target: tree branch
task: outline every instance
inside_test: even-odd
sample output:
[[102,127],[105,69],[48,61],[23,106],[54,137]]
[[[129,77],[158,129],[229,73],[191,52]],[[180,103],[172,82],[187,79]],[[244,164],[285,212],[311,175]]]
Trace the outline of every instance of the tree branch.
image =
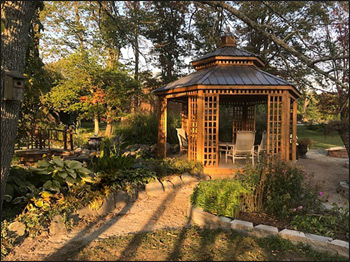
[[224,9],[232,14],[244,22],[250,27],[256,30],[256,31],[277,44],[296,57],[307,66],[328,79],[334,82],[335,84],[340,86],[345,89],[348,89],[348,86],[337,79],[331,75],[328,74],[313,63],[313,61],[303,54],[299,52],[279,38],[273,34],[267,32],[258,24],[252,20],[244,14],[235,8],[228,4],[224,2],[216,1],[204,1],[200,3],[206,4],[214,8],[219,7]]

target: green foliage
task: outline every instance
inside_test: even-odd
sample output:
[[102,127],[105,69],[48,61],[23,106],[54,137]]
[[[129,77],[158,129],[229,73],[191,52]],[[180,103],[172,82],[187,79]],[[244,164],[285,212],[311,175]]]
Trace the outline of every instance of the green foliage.
[[9,224],[7,220],[2,220],[1,223],[1,260],[7,255],[8,255],[11,250],[13,249],[15,241],[16,241],[16,237],[11,234],[10,233],[8,229]]
[[291,223],[295,230],[322,235],[338,239],[343,239],[349,241],[349,208],[340,208],[335,206],[330,212],[319,214],[313,214],[295,215],[292,220]]
[[94,155],[89,166],[96,172],[111,173],[115,172],[117,170],[123,169],[127,169],[131,168],[134,163],[134,158],[129,156],[125,156],[121,154],[121,150],[120,148],[121,144],[119,145],[112,144],[111,140],[105,139],[101,144],[101,151],[99,156]]
[[[157,143],[158,125],[158,120],[156,114],[150,113],[136,112],[138,113],[128,115],[125,121],[119,124],[116,129],[115,132],[116,135],[121,135],[125,141],[129,144],[147,144],[151,145]],[[180,117],[172,113],[169,113],[167,123],[168,127],[167,132],[168,137],[167,139],[168,143],[173,144],[178,144],[178,141],[176,129],[181,126],[181,122]]]
[[245,168],[244,173],[241,177],[254,191],[254,204],[257,210],[263,210],[267,213],[280,218],[288,216],[292,214],[294,209],[298,208],[303,210],[303,212],[317,210],[320,206],[320,201],[318,197],[318,192],[317,187],[311,182],[310,175],[300,168],[279,158],[270,158],[269,160],[263,159],[257,163],[255,167],[249,166]]
[[202,173],[203,167],[203,166],[200,162],[194,161],[190,161],[173,158],[166,158],[164,159],[149,159],[144,161],[143,166],[144,166],[148,169],[155,172],[159,178],[169,175],[174,174],[182,174],[186,172],[188,172],[194,175],[198,175],[198,174]]
[[200,207],[204,210],[219,216],[224,216],[234,218],[238,216],[238,214],[241,209],[243,204],[242,199],[245,195],[251,194],[251,191],[240,180],[234,179],[224,179],[220,180],[201,181],[194,190],[193,194],[191,196],[191,204],[197,207]]

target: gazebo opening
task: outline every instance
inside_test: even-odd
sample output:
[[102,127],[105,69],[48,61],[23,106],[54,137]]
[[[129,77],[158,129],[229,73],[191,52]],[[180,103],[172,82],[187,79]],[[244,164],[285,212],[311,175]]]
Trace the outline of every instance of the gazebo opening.
[[157,89],[153,92],[159,97],[158,156],[166,157],[166,134],[167,104],[168,100],[182,103],[181,124],[181,129],[185,136],[188,144],[187,155],[189,160],[196,160],[203,163],[205,172],[221,172],[233,173],[244,165],[247,158],[253,163],[258,160],[260,151],[268,155],[279,155],[285,160],[296,160],[296,126],[297,100],[301,94],[292,83],[261,70],[266,64],[256,55],[236,47],[236,40],[234,36],[223,36],[221,46],[213,52],[193,61],[192,65],[197,71]]

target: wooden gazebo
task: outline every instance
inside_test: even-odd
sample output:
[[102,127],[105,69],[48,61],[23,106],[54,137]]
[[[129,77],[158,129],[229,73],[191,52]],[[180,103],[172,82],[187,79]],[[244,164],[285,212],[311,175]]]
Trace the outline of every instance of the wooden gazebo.
[[213,52],[207,54],[198,59],[192,61],[192,65],[197,71],[179,79],[155,90],[154,94],[159,98],[158,151],[160,157],[166,157],[167,119],[167,104],[169,100],[182,103],[182,128],[186,131],[188,139],[188,159],[202,162],[206,170],[214,171],[219,166],[219,153],[218,149],[219,139],[219,104],[230,104],[233,108],[233,134],[239,130],[255,130],[255,108],[257,104],[267,104],[267,155],[273,155],[280,154],[283,159],[290,160],[296,160],[296,137],[297,103],[300,93],[294,85],[280,78],[261,70],[265,64],[259,56],[236,47],[236,38],[232,36],[223,36],[221,40],[221,46]]

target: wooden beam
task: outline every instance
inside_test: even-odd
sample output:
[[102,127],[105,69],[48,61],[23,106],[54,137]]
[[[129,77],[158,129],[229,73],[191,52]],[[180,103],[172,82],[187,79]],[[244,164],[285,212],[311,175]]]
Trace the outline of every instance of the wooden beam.
[[293,100],[293,110],[292,127],[292,161],[295,161],[296,159],[296,145],[297,125],[297,100]]
[[[157,92],[153,93],[158,96],[162,95],[180,93],[191,91],[202,90],[211,90],[215,91],[220,90],[233,90],[231,91],[238,90],[236,91],[242,90],[248,93],[243,93],[240,94],[244,95],[266,95],[266,93],[262,94],[250,93],[247,92],[257,90],[276,91],[280,90],[281,92],[284,90],[290,90],[294,98],[299,98],[301,94],[300,93],[297,89],[292,86],[284,85],[278,85],[274,86],[268,85],[193,85],[191,86],[190,86],[175,88]],[[231,94],[226,94],[229,95]]]
[[158,157],[163,158],[167,157],[166,156],[166,152],[167,132],[167,99],[163,96],[164,97],[159,97],[158,103],[159,101],[158,110],[159,108],[158,115],[158,136],[157,151]]
[[204,102],[205,104],[203,90],[199,90],[198,92],[197,101],[197,161],[201,162],[202,164],[204,161],[204,113]]

